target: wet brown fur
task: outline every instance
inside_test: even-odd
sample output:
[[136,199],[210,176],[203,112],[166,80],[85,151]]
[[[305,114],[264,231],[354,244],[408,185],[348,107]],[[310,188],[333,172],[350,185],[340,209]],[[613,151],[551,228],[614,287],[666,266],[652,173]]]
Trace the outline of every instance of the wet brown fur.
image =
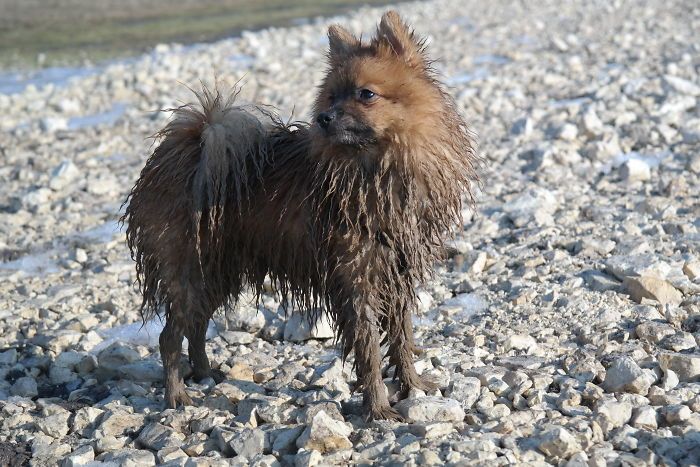
[[325,309],[334,320],[343,357],[355,352],[355,368],[370,418],[399,418],[387,399],[381,373],[381,347],[383,343],[405,394],[410,388],[431,389],[434,385],[418,376],[413,365],[414,344],[411,317],[416,304],[415,285],[429,276],[434,262],[442,258],[444,238],[460,218],[464,194],[471,200],[471,185],[476,178],[476,158],[467,126],[438,82],[420,42],[394,11],[384,14],[373,41],[364,44],[338,25],[329,28],[329,68],[314,106],[314,116],[325,110],[342,90],[370,87],[382,97],[369,105],[351,98],[339,100],[344,112],[374,130],[372,143],[347,146],[331,143],[318,124],[286,124],[250,109],[235,106],[233,100],[205,89],[198,95],[199,104],[176,109],[173,120],[158,134],[162,141],[152,154],[131,193],[124,218],[128,223],[127,236],[143,294],[142,313],[145,320],[162,310],[167,322],[159,340],[164,365],[167,406],[191,403],[177,370],[183,335],[190,341],[189,354],[197,379],[211,374],[204,341],[207,324],[216,309],[233,304],[245,287],[250,287],[260,296],[267,275],[283,297],[303,310]]

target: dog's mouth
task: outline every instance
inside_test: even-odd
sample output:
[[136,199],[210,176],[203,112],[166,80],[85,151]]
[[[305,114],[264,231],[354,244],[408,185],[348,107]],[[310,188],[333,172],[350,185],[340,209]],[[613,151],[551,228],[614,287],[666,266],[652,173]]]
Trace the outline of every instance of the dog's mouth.
[[376,143],[376,138],[375,133],[370,127],[362,125],[356,125],[344,127],[332,126],[325,131],[325,135],[331,143],[347,146],[365,146]]

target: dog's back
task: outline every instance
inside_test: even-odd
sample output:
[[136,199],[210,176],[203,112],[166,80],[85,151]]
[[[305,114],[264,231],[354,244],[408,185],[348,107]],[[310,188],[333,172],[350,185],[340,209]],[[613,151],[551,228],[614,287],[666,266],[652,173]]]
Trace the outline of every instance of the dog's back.
[[[216,309],[236,299],[246,284],[261,292],[265,278],[269,275],[274,279],[283,278],[284,293],[313,290],[310,238],[304,235],[305,209],[298,174],[277,170],[281,166],[300,171],[306,152],[303,128],[290,127],[274,120],[264,123],[250,110],[234,105],[233,99],[205,89],[198,95],[199,106],[184,106],[174,110],[173,120],[156,136],[162,139],[148,160],[129,197],[123,221],[127,222],[127,241],[137,268],[137,275],[143,297],[141,310],[144,321],[160,313],[165,315],[166,325],[160,339],[161,352],[166,372],[166,398],[169,406],[191,402],[176,371],[183,335],[190,341],[189,353],[197,378],[209,377],[210,369],[204,349],[204,336],[209,319]],[[266,190],[264,180],[271,179],[274,190]],[[300,278],[301,284],[287,280],[288,276]],[[284,226],[284,233],[277,226]]]

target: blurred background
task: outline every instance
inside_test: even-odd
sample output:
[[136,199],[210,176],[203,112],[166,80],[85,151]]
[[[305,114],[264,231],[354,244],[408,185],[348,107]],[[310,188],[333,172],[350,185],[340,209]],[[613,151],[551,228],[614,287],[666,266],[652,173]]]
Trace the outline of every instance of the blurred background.
[[127,57],[145,51],[159,43],[182,43],[205,42],[235,35],[242,30],[258,29],[267,26],[304,23],[305,19],[321,15],[325,16],[346,12],[360,5],[381,5],[389,2],[377,0],[119,0],[0,0],[0,69],[12,70],[51,66],[75,66],[107,59]]

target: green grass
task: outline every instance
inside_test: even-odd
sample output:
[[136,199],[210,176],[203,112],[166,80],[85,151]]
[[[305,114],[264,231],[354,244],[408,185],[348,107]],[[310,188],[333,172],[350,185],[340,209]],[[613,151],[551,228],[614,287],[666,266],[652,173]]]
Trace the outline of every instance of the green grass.
[[[204,42],[234,35],[243,30],[257,29],[273,25],[288,25],[292,19],[335,14],[366,4],[387,4],[380,0],[327,0],[323,1],[301,0],[294,1],[278,0],[224,0],[180,1],[174,8],[172,0],[150,0],[148,7],[126,2],[121,10],[117,4],[95,12],[97,1],[87,0],[53,0],[54,4],[69,3],[64,7],[56,6],[48,13],[30,2],[25,8],[16,4],[4,24],[0,21],[0,67],[23,68],[37,66],[37,56],[43,55],[42,65],[71,65],[137,54],[159,43],[178,42],[183,43]],[[80,5],[83,1],[86,11],[80,16]],[[0,0],[0,11],[5,3],[17,0]]]

